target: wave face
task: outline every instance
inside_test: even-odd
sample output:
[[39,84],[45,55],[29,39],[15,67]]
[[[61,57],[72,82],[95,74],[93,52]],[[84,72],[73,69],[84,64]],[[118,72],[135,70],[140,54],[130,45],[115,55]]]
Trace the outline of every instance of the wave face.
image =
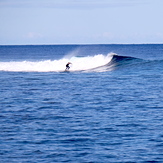
[[105,65],[100,66],[89,70],[87,71],[94,71],[101,72],[110,71],[120,68],[130,65],[133,65],[141,62],[144,60],[132,57],[124,56],[120,56],[116,54],[112,54],[112,58],[111,58],[110,62],[109,62]]
[[105,55],[99,54],[94,56],[80,57],[71,57],[69,58],[65,57],[61,59],[56,60],[52,60],[34,61],[16,61],[4,62],[0,62],[0,71],[7,71],[24,72],[61,72],[65,70],[65,64],[66,66],[67,62],[71,62],[72,64],[70,70],[71,71],[80,71],[93,70],[93,69],[101,66],[106,65],[111,61],[114,55],[114,54],[109,53],[111,54]]

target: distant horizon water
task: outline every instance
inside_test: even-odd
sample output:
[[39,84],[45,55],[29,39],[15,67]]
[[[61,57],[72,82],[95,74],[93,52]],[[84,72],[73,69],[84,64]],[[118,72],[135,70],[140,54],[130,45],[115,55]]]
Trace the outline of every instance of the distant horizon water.
[[26,44],[0,44],[0,46],[42,46],[46,45],[44,46],[49,45],[158,45],[163,44],[163,43],[41,43],[35,44],[37,43],[32,44],[28,44],[28,43]]

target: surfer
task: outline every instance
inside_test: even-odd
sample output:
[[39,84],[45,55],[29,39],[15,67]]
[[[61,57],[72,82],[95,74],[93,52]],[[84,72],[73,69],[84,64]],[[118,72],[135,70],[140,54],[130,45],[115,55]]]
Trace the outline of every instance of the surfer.
[[66,69],[64,70],[69,70],[70,68],[70,64],[73,64],[70,62],[69,61],[66,65]]

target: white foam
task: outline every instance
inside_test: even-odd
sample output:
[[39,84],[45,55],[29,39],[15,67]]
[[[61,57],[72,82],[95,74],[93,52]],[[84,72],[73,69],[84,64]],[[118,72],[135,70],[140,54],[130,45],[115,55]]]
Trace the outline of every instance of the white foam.
[[111,61],[113,54],[104,55],[100,54],[93,56],[81,57],[77,57],[73,56],[69,58],[66,57],[58,60],[48,60],[32,62],[30,61],[22,61],[0,62],[0,71],[12,71],[25,72],[23,71],[30,72],[48,72],[53,71],[57,72],[66,70],[65,69],[65,64],[66,66],[67,62],[71,62],[72,64],[70,70],[72,71],[87,70],[101,66],[105,65]]

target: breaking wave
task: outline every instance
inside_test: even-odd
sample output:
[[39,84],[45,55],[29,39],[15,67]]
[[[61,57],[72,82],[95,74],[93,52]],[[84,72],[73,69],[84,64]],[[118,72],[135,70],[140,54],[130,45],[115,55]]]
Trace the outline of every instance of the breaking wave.
[[131,57],[119,56],[117,54],[109,53],[108,55],[98,54],[98,55],[82,57],[74,57],[68,58],[66,57],[61,59],[55,60],[34,61],[16,61],[4,62],[0,62],[0,71],[6,71],[25,72],[63,72],[65,69],[65,65],[68,63],[66,62],[71,62],[72,64],[70,70],[71,71],[98,71],[96,72],[110,71],[123,64],[125,64],[128,62],[130,62],[136,58]]

